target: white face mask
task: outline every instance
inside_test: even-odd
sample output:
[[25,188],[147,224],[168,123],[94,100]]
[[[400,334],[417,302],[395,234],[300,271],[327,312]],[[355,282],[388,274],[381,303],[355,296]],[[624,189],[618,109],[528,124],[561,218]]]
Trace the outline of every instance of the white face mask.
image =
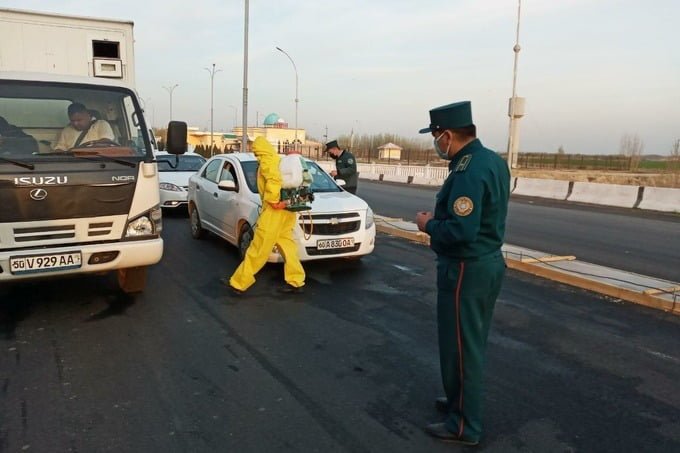
[[444,134],[443,133],[438,136],[440,137],[435,138],[433,142],[434,144],[434,148],[439,157],[446,160],[450,160],[453,158],[449,157],[448,153],[450,149],[450,141],[448,146],[447,147],[446,151],[444,151],[440,148],[438,143],[441,138]]

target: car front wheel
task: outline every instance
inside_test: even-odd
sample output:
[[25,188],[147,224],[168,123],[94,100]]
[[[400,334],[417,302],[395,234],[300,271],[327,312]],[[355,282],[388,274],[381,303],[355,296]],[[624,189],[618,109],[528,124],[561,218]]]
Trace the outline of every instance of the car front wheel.
[[254,233],[251,227],[248,223],[244,223],[241,227],[239,235],[238,246],[240,258],[244,259],[248,248],[253,239]]
[[202,239],[205,235],[205,231],[202,227],[198,211],[195,206],[191,206],[190,210],[190,214],[191,234],[194,239]]

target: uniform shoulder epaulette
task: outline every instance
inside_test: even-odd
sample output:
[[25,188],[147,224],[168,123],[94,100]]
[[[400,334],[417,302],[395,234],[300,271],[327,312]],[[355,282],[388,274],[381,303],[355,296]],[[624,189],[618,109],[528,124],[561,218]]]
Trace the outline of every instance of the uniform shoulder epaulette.
[[472,155],[470,154],[466,154],[468,155],[463,156],[460,161],[456,166],[454,169],[454,172],[462,172],[466,170],[469,164],[472,159]]

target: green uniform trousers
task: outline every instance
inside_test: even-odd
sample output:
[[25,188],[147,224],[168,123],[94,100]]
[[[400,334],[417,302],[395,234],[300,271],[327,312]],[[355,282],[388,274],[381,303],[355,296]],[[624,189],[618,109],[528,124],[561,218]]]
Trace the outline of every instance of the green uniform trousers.
[[505,262],[500,251],[479,258],[461,261],[439,255],[437,266],[437,315],[441,373],[445,392],[449,405],[449,415],[446,421],[447,429],[466,439],[479,441],[482,430],[481,416],[484,356],[493,311],[505,271]]

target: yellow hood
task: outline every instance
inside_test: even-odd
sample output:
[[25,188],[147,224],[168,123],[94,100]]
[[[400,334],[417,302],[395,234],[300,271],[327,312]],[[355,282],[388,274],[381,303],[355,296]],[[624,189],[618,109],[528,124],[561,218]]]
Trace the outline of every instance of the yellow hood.
[[276,152],[275,148],[263,137],[259,137],[255,139],[252,148],[254,153],[259,163],[258,178],[258,190],[263,201],[270,203],[276,203],[280,201],[280,193],[282,181],[279,166],[280,158]]

